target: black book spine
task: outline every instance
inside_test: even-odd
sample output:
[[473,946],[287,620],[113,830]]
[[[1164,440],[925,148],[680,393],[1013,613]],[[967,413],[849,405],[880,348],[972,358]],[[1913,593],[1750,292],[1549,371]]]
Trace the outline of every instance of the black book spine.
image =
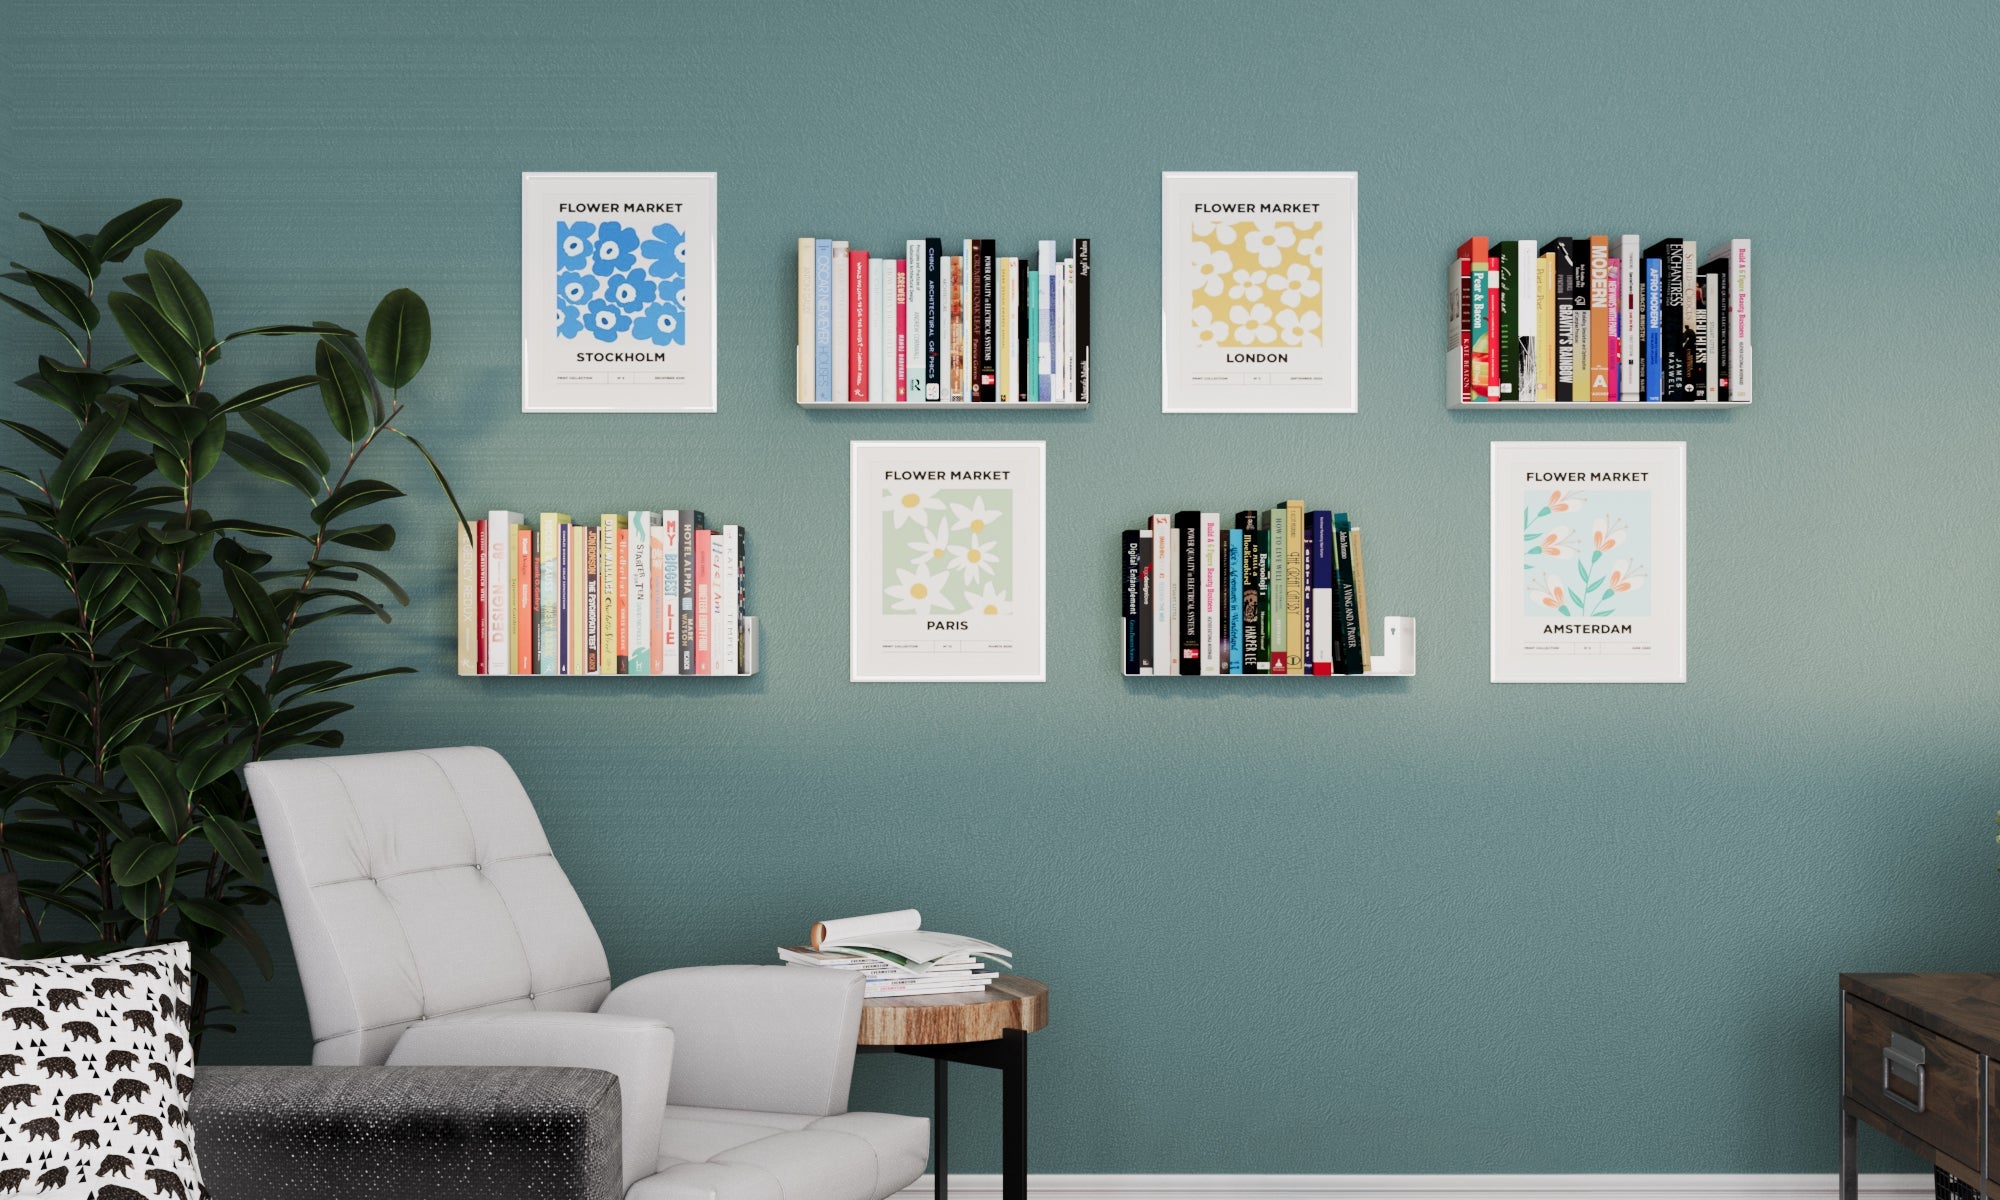
[[1138,632],[1140,611],[1139,597],[1140,587],[1139,534],[1137,530],[1123,531],[1121,546],[1121,612],[1124,634],[1124,670],[1127,675],[1137,674],[1140,667],[1140,641]]
[[940,375],[941,290],[940,271],[942,256],[942,239],[929,238],[924,240],[924,306],[925,340],[923,348],[924,359],[925,401],[940,401],[943,397]]
[[1686,361],[1684,357],[1684,308],[1687,300],[1684,255],[1685,243],[1678,239],[1669,239],[1656,244],[1646,252],[1646,257],[1659,258],[1662,278],[1660,313],[1662,380],[1662,400],[1669,402],[1683,401],[1692,398],[1686,392]]
[[1139,562],[1138,633],[1140,653],[1140,674],[1150,674],[1154,672],[1155,654],[1153,631],[1153,613],[1157,601],[1154,589],[1153,531],[1149,528],[1139,531]]
[[993,253],[994,243],[990,240],[975,240],[974,245],[976,294],[973,339],[976,352],[976,387],[974,399],[979,402],[995,402],[997,398],[996,378],[997,368],[996,322],[997,308],[996,262]]
[[1074,333],[1075,359],[1074,396],[1077,403],[1086,404],[1090,401],[1090,310],[1091,274],[1091,242],[1087,237],[1073,241],[1075,285],[1075,326]]
[[1351,525],[1345,513],[1337,513],[1334,520],[1335,578],[1337,636],[1340,643],[1337,670],[1343,674],[1361,674],[1364,670],[1361,651],[1361,636],[1351,543],[1352,539]]
[[1313,522],[1309,519],[1303,523],[1301,542],[1301,559],[1304,575],[1301,593],[1302,609],[1301,629],[1303,642],[1298,658],[1303,664],[1302,674],[1311,675],[1315,664],[1327,649],[1315,645],[1314,630],[1315,602],[1311,576],[1315,541]]
[[1732,366],[1730,333],[1733,328],[1731,313],[1732,294],[1730,262],[1726,256],[1711,263],[1716,269],[1712,279],[1717,292],[1716,321],[1717,328],[1711,329],[1711,352],[1716,356],[1718,393],[1713,398],[1719,401],[1729,401],[1732,397],[1730,378]]
[[1264,589],[1263,577],[1269,570],[1263,560],[1258,525],[1259,515],[1252,509],[1238,512],[1234,522],[1235,528],[1243,531],[1242,614],[1243,674],[1259,674],[1259,661],[1263,652],[1263,637],[1262,616]]
[[1547,250],[1554,254],[1555,323],[1556,331],[1554,396],[1557,403],[1574,401],[1575,381],[1575,351],[1578,339],[1573,315],[1577,297],[1577,259],[1575,241],[1567,237],[1556,237],[1548,243]]
[[1259,598],[1257,613],[1259,636],[1257,668],[1259,674],[1270,674],[1272,664],[1270,615],[1273,609],[1271,565],[1272,561],[1271,530],[1260,525],[1256,535],[1257,547],[1257,564],[1255,577]]
[[1184,511],[1176,514],[1173,523],[1180,546],[1181,569],[1179,675],[1201,675],[1201,659],[1200,512]]
[[1014,373],[1016,393],[1010,398],[1017,402],[1025,402],[1029,399],[1034,362],[1033,349],[1028,343],[1029,316],[1031,309],[1031,299],[1028,294],[1028,279],[1030,260],[1024,257],[1016,260],[1016,280],[1015,291],[1017,306],[1014,324],[1016,343],[1012,349],[1017,367]]
[[1690,361],[1694,400],[1711,400],[1715,398],[1707,392],[1708,365],[1713,343],[1714,331],[1708,322],[1707,305],[1715,279],[1712,275],[1696,273],[1693,295],[1693,306],[1690,312],[1693,334]]

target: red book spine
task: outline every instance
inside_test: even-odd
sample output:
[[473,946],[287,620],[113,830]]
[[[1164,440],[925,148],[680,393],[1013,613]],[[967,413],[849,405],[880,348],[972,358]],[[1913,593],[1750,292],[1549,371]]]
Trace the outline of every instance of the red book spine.
[[490,673],[488,667],[489,620],[490,604],[489,590],[490,578],[487,536],[488,529],[487,520],[474,521],[476,548],[476,606],[477,649],[476,658],[476,672],[482,675]]
[[514,600],[516,625],[514,674],[535,675],[534,656],[535,633],[538,625],[534,608],[533,586],[534,568],[533,533],[527,527],[518,527],[515,531],[517,582]]
[[866,252],[851,249],[848,256],[849,280],[850,347],[849,352],[849,402],[864,403],[868,401],[870,389],[869,363],[870,285],[869,259]]
[[897,260],[895,266],[895,401],[906,402],[908,398],[908,360],[909,348],[907,342],[908,320],[908,260]]
[[1487,370],[1488,390],[1485,400],[1496,402],[1501,399],[1499,388],[1500,372],[1500,296],[1499,281],[1500,277],[1498,257],[1488,257],[1487,262],[1487,305],[1489,334]]
[[1471,289],[1473,260],[1487,258],[1486,238],[1474,237],[1462,244],[1457,253],[1458,281],[1457,312],[1457,327],[1460,351],[1460,401],[1471,402],[1476,398],[1473,391],[1473,355],[1471,329],[1472,319]]
[[712,536],[709,530],[697,530],[694,539],[694,555],[695,673],[700,676],[711,675],[711,622],[709,614],[710,594],[712,583],[710,558],[712,546]]

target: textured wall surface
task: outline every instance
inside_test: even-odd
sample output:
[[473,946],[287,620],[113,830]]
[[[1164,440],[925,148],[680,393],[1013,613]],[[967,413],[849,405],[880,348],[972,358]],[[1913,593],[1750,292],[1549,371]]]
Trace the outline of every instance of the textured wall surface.
[[[411,390],[409,426],[439,451],[468,505],[573,511],[693,505],[752,530],[751,608],[763,618],[766,673],[751,682],[468,680],[453,676],[450,526],[412,459],[377,467],[407,488],[392,565],[417,595],[394,625],[349,629],[337,648],[365,666],[412,662],[423,674],[372,685],[345,724],[354,751],[483,741],[510,754],[624,976],[669,965],[766,959],[813,917],[917,904],[932,925],[992,936],[1054,987],[1053,1027],[1033,1040],[1033,1166],[1042,1171],[1795,1171],[1833,1168],[1836,970],[1995,966],[1995,551],[1993,132],[2000,8],[1969,4],[979,4],[334,3],[10,3],[0,97],[4,204],[80,229],[153,194],[189,202],[160,240],[205,282],[223,326],[316,317],[359,322],[389,287],[419,289],[437,320],[432,364]],[[1462,236],[1625,232],[1757,240],[1759,402],[1736,414],[1459,414],[1444,408],[1443,269]],[[910,235],[1095,238],[1097,403],[1087,415],[801,413],[792,404],[794,237],[811,231],[889,250]],[[1050,681],[1044,686],[857,686],[846,683],[846,440],[882,437],[1046,437],[1050,472]],[[1690,442],[1690,685],[1503,688],[1486,683],[1485,474],[1491,439],[1676,438]],[[1159,412],[1158,189],[1161,169],[1356,169],[1361,175],[1361,413],[1349,417],[1165,417]],[[526,168],[720,171],[721,412],[708,416],[525,416],[518,411],[518,173]],[[1346,507],[1367,530],[1372,610],[1418,618],[1418,678],[1321,687],[1121,679],[1112,627],[1116,531],[1152,510],[1259,506],[1292,495]],[[309,1047],[296,978],[281,945],[280,969],[217,1060],[303,1061]],[[961,1068],[960,1166],[997,1166],[997,1083]],[[926,1111],[928,1069],[915,1061],[862,1061],[855,1103]],[[239,381],[303,369],[298,348],[273,345],[225,362]],[[0,330],[11,379],[44,342],[11,318]],[[0,253],[44,261],[41,239],[8,220]],[[276,514],[290,493],[255,482],[243,501]]]

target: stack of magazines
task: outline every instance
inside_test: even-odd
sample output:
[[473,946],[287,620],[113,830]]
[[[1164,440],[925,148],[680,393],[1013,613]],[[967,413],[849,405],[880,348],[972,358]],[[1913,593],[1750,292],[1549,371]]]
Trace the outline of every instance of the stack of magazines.
[[996,973],[992,964],[1011,969],[1011,952],[976,938],[923,930],[919,911],[908,909],[814,923],[808,944],[778,948],[779,957],[787,964],[862,973],[866,998],[984,991]]

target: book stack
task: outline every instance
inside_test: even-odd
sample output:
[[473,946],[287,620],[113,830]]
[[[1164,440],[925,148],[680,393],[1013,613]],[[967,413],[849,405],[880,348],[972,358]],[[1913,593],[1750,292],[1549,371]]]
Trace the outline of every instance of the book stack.
[[604,514],[594,523],[577,523],[566,513],[543,513],[531,523],[520,513],[494,509],[474,524],[472,539],[459,532],[458,653],[460,675],[749,675],[757,672],[756,618],[746,615],[746,537],[741,525],[710,529],[703,513],[694,510],[632,511]]
[[1666,238],[1642,250],[1639,235],[1594,236],[1532,241],[1469,239],[1458,248],[1454,271],[1450,354],[1460,403],[1748,403],[1752,400],[1751,242],[1734,238],[1701,259],[1694,241]]
[[791,965],[856,972],[864,978],[864,997],[949,994],[984,990],[997,973],[983,959],[1011,969],[1011,952],[979,939],[921,929],[921,916],[915,908],[814,923],[807,944],[777,948],[780,959]]
[[1058,258],[1058,242],[1044,239],[1033,256],[999,257],[992,239],[967,239],[949,248],[941,238],[909,239],[899,259],[870,253],[844,241],[805,237],[798,240],[798,402],[802,404],[1088,404],[1091,390],[1090,294],[1091,264],[1089,239],[1072,240],[1070,257]]
[[1153,515],[1141,528],[1123,532],[1120,563],[1125,675],[1357,675],[1369,673],[1371,660],[1360,535],[1346,513],[1306,508],[1301,501],[1285,501],[1267,510],[1241,510],[1226,525],[1221,513],[1188,511]]

